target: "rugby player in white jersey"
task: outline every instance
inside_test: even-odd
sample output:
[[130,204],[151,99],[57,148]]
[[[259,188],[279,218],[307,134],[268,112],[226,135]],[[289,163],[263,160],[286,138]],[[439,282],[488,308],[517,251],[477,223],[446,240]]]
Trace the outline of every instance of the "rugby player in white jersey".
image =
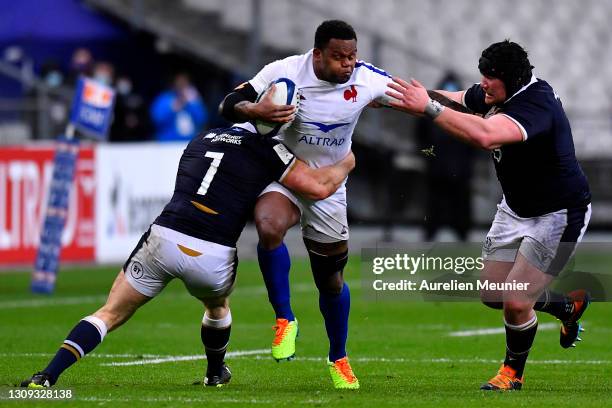
[[[224,117],[251,131],[254,126],[248,121],[261,120],[283,123],[293,120],[292,124],[278,136],[298,157],[315,168],[339,162],[350,151],[352,134],[362,110],[371,103],[387,104],[389,97],[384,95],[391,78],[386,72],[357,59],[357,41],[355,32],[349,24],[338,20],[330,20],[322,23],[316,30],[314,48],[306,53],[275,61],[267,65],[249,81],[241,85],[226,97],[219,108]],[[335,388],[357,389],[360,385],[348,362],[346,351],[350,297],[349,289],[343,278],[343,269],[347,262],[349,230],[347,220],[346,188],[344,184],[330,197],[324,200],[312,201],[291,192],[277,183],[273,183],[264,190],[256,205],[255,220],[259,236],[258,257],[270,301],[276,313],[276,331],[272,346],[272,354],[276,361],[295,357],[295,340],[298,330],[297,321],[290,307],[289,279],[290,259],[283,239],[288,229],[300,222],[304,241],[309,254],[314,279],[319,292],[319,303],[330,344],[328,364]],[[298,111],[290,105],[273,105],[269,96],[256,103],[257,96],[273,81],[283,77],[293,80],[301,93]]]

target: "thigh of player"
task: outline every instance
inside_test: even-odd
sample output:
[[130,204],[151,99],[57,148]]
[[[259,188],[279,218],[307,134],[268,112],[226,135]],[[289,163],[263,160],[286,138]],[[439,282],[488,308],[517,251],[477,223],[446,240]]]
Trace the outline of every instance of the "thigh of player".
[[262,193],[258,199],[255,208],[254,214],[256,226],[260,240],[260,244],[266,249],[274,249],[280,245],[288,229],[295,225],[299,222],[301,213],[301,204],[294,194],[279,183],[273,182]]
[[[157,284],[159,291],[173,277],[181,279],[189,293],[199,299],[219,299],[227,296],[231,292],[235,279],[237,264],[237,252],[235,248],[222,245],[193,237],[165,227],[153,225],[151,235],[158,238],[157,250],[152,265],[147,265],[148,277]],[[142,278],[136,281],[142,282]]]
[[95,312],[94,316],[104,321],[109,332],[114,330],[129,319],[139,307],[149,301],[151,297],[146,296],[137,291],[127,282],[124,271],[121,270],[114,281],[105,305]]
[[349,238],[349,228],[347,218],[347,211],[346,190],[342,186],[338,191],[326,199],[317,201],[312,201],[301,198],[299,198],[302,209],[301,226],[304,239],[325,244],[335,244],[342,241],[346,242]]
[[532,265],[549,275],[556,277],[565,267],[573,255],[577,246],[582,239],[590,220],[591,210],[590,204],[584,207],[564,210],[533,218],[534,222],[522,242],[519,251]]

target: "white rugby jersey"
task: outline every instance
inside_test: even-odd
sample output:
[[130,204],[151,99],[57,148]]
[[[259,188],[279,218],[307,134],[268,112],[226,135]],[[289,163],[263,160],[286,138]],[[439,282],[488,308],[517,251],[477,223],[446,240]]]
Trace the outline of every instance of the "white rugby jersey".
[[[292,79],[301,93],[300,108],[294,121],[283,133],[275,136],[293,151],[296,156],[315,168],[336,163],[345,157],[351,149],[352,135],[358,119],[364,108],[374,100],[387,105],[391,98],[385,95],[391,76],[384,71],[362,61],[358,60],[349,81],[339,84],[324,81],[317,78],[313,68],[313,50],[305,54],[293,56],[268,64],[249,82],[259,95],[273,81],[282,77]],[[248,122],[237,125],[254,132],[254,126]]]

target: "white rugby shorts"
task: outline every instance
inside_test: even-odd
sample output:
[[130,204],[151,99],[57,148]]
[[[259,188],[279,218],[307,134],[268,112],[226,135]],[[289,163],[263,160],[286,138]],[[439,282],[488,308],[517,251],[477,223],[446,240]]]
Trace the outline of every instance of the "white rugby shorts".
[[317,242],[326,243],[331,243],[341,241],[349,240],[349,231],[347,217],[346,187],[343,185],[332,195],[326,199],[317,201],[309,200],[294,193],[277,182],[273,182],[266,187],[259,196],[274,191],[282,194],[298,207],[301,213],[301,225],[303,237]]
[[507,204],[504,198],[497,208],[497,212],[484,244],[482,254],[484,260],[508,262],[514,262],[519,251],[533,266],[546,273],[555,276],[561,272],[573,255],[587,228],[591,214],[591,204],[585,207],[573,209],[565,209],[535,217],[525,218],[518,216]]
[[181,279],[191,295],[200,299],[225,297],[231,293],[235,279],[237,264],[237,253],[236,249],[196,238],[159,225],[153,224],[143,236],[124,265],[125,277],[134,289],[145,296],[154,297],[162,291],[169,281],[175,278]]

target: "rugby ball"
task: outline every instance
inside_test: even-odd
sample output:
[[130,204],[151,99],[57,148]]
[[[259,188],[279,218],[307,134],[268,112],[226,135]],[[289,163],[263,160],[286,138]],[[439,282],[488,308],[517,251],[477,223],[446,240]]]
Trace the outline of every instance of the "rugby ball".
[[[295,84],[291,79],[285,78],[279,78],[278,80],[272,81],[258,97],[255,103],[258,103],[262,98],[268,94],[273,84],[275,85],[275,92],[272,99],[275,104],[280,105],[291,105],[296,107],[296,114],[299,107],[299,92]],[[291,122],[285,123],[281,123],[269,122],[261,120],[254,120],[254,126],[259,134],[272,137],[281,132],[291,125]]]

